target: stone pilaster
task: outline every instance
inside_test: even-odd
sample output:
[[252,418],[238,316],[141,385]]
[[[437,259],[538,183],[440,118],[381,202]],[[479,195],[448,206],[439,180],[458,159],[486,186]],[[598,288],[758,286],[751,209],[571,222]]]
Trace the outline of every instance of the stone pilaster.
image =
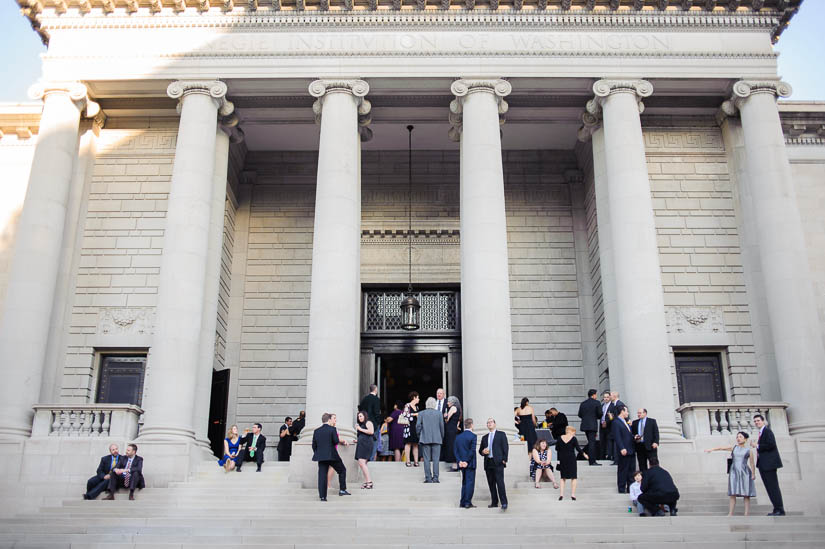
[[29,91],[33,99],[43,99],[43,111],[24,204],[18,227],[8,286],[0,323],[0,370],[3,380],[0,390],[0,437],[26,437],[31,432],[33,412],[32,407],[39,399],[61,256],[63,237],[74,164],[78,153],[80,113],[97,105],[87,100],[87,88],[78,82],[37,84]]
[[180,100],[178,107],[181,115],[168,206],[160,275],[155,334],[148,359],[143,404],[146,413],[140,439],[193,439],[195,435],[193,420],[200,355],[200,346],[204,309],[204,304],[215,167],[216,134],[218,115],[227,116],[232,113],[233,105],[226,100],[227,85],[219,81],[177,81],[169,85],[167,92],[170,97]]
[[358,400],[357,388],[360,342],[360,241],[361,219],[360,174],[360,141],[370,134],[365,131],[371,106],[365,97],[370,88],[364,80],[316,80],[309,85],[309,93],[318,99],[312,107],[321,126],[320,133],[313,242],[307,374],[307,428],[303,431],[308,437],[318,425],[324,412],[336,413],[340,433],[345,436],[354,434],[353,422]]
[[[606,213],[612,258],[607,258],[613,267],[612,280],[606,283],[615,285],[616,341],[621,358],[624,393],[622,400],[634,408],[645,407],[658,421],[663,438],[674,438],[680,435],[675,419],[671,364],[667,334],[657,240],[640,118],[643,109],[642,98],[650,96],[653,91],[652,84],[643,80],[599,80],[593,86],[595,98],[587,103],[588,114],[602,117],[603,153],[597,150],[594,140],[594,165],[601,161],[596,156],[603,156],[606,186],[597,184],[597,194],[601,189],[602,199],[597,198],[597,216]],[[616,351],[608,347],[609,354]],[[602,225],[600,221],[600,246]]]
[[477,430],[484,431],[487,418],[494,417],[500,429],[513,432],[512,411],[514,402],[511,322],[506,221],[500,127],[500,116],[508,110],[504,99],[512,90],[511,84],[505,80],[463,79],[453,82],[451,90],[455,98],[450,107],[454,122],[460,114],[460,130],[453,130],[453,136],[460,138],[460,170],[461,293],[463,387],[465,402],[465,416],[474,418]]
[[747,193],[752,199],[744,207],[749,208],[748,214],[754,221],[771,331],[782,398],[791,404],[788,410],[791,435],[825,437],[825,403],[821,396],[821,389],[825,384],[825,351],[820,331],[803,230],[776,102],[777,97],[790,96],[792,89],[787,83],[776,81],[740,81],[733,85],[732,97],[722,105],[722,112],[727,115],[740,114],[744,143],[746,178],[738,183],[748,186]]

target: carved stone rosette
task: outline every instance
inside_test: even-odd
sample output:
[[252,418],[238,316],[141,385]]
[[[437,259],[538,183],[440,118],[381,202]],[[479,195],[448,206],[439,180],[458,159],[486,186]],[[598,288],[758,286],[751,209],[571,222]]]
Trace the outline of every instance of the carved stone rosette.
[[367,82],[359,79],[323,80],[319,79],[312,82],[309,86],[308,91],[316,100],[313,104],[313,111],[316,123],[320,124],[324,97],[329,93],[351,93],[358,101],[358,114],[359,132],[362,143],[368,141],[372,138],[372,130],[367,127],[371,121],[371,104],[365,97],[369,91],[369,86]]
[[218,115],[222,118],[230,116],[234,111],[234,104],[226,99],[227,85],[221,81],[180,80],[171,83],[167,88],[167,94],[170,98],[179,100],[177,109],[180,114],[182,102],[188,94],[202,94],[210,96],[215,101],[218,111]]
[[762,81],[740,80],[733,85],[731,98],[722,103],[718,117],[719,122],[727,116],[735,116],[743,102],[753,95],[761,93],[767,93],[772,94],[776,97],[789,97],[792,93],[792,87],[788,83],[781,81]]
[[504,98],[512,92],[512,86],[508,81],[501,79],[461,79],[453,82],[451,86],[451,91],[456,98],[449,105],[449,120],[452,126],[448,133],[449,138],[454,141],[459,141],[462,129],[463,98],[472,93],[492,93],[498,105],[499,121],[503,126],[509,106]]
[[635,94],[640,114],[644,111],[644,105],[641,99],[651,96],[653,92],[653,87],[651,83],[645,80],[616,80],[600,79],[593,84],[594,98],[587,102],[582,118],[583,125],[578,131],[578,139],[583,142],[587,142],[600,123],[602,106],[605,99],[611,95],[618,93],[630,93]]

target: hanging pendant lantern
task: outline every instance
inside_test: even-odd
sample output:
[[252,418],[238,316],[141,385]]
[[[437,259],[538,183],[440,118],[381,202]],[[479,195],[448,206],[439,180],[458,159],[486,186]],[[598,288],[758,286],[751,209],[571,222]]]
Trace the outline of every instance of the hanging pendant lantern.
[[418,330],[420,327],[420,304],[413,293],[411,276],[412,264],[412,199],[411,195],[412,181],[412,150],[411,137],[414,126],[408,124],[407,128],[408,132],[408,219],[409,223],[408,230],[408,282],[407,295],[402,301],[400,306],[401,310],[401,326],[403,330],[410,331]]

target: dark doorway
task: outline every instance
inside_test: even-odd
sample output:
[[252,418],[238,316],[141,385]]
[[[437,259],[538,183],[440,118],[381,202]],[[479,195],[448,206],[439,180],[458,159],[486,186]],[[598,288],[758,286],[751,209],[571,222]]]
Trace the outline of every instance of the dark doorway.
[[146,358],[145,354],[139,355],[102,355],[101,364],[96,400],[99,403],[125,403],[140,406],[142,401],[142,396]]
[[408,400],[408,396],[411,391],[417,391],[422,399],[419,405],[423,410],[427,397],[435,397],[437,389],[444,386],[444,354],[417,353],[415,354],[380,354],[379,381],[382,409],[388,413],[392,411],[394,403],[399,400],[405,404]]
[[724,390],[721,358],[719,353],[676,353],[675,359],[679,396],[680,404],[691,402],[722,402],[726,400]]
[[213,453],[218,457],[222,457],[223,453],[223,441],[226,436],[227,428],[226,424],[229,384],[229,370],[225,369],[218,371],[213,371],[212,382],[209,417],[208,436]]

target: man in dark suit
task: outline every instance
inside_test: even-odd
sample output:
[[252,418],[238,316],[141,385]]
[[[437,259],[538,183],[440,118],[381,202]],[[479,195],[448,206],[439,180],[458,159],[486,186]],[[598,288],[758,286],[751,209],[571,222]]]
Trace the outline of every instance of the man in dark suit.
[[617,475],[618,493],[628,493],[630,484],[633,484],[634,448],[633,436],[630,427],[627,423],[628,411],[626,407],[622,407],[618,412],[617,416],[612,423],[611,429],[615,443],[616,455],[618,463]]
[[83,500],[94,500],[99,494],[108,489],[110,476],[111,471],[117,466],[119,454],[119,447],[115,444],[109,445],[109,454],[101,458],[95,476],[91,477],[87,482],[87,489],[83,496]]
[[371,453],[370,461],[374,461],[376,456],[378,445],[378,441],[380,438],[380,426],[382,425],[383,419],[381,411],[380,400],[377,395],[378,389],[377,385],[371,384],[369,388],[369,393],[363,397],[359,406],[359,411],[363,411],[374,426],[373,441],[373,447]]
[[634,446],[639,466],[639,471],[644,472],[648,467],[648,460],[653,459],[658,459],[659,431],[656,419],[647,417],[647,410],[642,408],[637,411],[637,420],[633,421],[631,429],[634,436]]
[[245,436],[241,438],[239,444],[246,445],[246,449],[241,452],[242,458],[236,467],[236,471],[241,472],[242,464],[247,461],[255,461],[257,466],[257,472],[261,471],[262,464],[264,461],[264,453],[266,446],[266,438],[261,432],[263,426],[259,423],[255,423],[252,427],[251,433],[245,429]]
[[305,426],[306,419],[305,416],[306,416],[305,411],[301,410],[299,414],[298,418],[293,421],[292,430],[296,440]]
[[612,421],[618,417],[618,413],[621,408],[626,406],[620,399],[620,394],[616,391],[612,391],[610,394],[610,403],[607,411],[608,427],[609,431],[608,440],[609,450],[612,454],[612,465],[618,465],[618,459],[615,441],[612,437],[612,426],[611,428]]
[[472,498],[474,493],[476,466],[476,458],[475,451],[477,440],[476,434],[472,432],[473,425],[473,421],[470,417],[464,420],[464,430],[456,437],[454,445],[454,452],[455,458],[462,476],[462,484],[460,500],[460,507],[466,509],[475,507],[472,503]]
[[601,407],[596,397],[598,392],[594,389],[588,390],[588,398],[581,403],[579,408],[578,415],[581,420],[581,430],[585,432],[587,439],[587,443],[586,452],[591,466],[600,465],[596,460],[596,435],[601,415]]
[[657,458],[649,458],[650,467],[643,475],[642,483],[640,487],[642,491],[637,501],[645,507],[645,511],[642,516],[663,516],[665,512],[660,509],[659,505],[667,505],[671,516],[677,516],[676,503],[680,497],[679,492],[674,483],[670,474],[660,466]]
[[129,500],[134,500],[134,493],[135,489],[142,489],[145,485],[144,479],[142,473],[143,458],[137,455],[137,445],[133,444],[128,444],[126,450],[126,454],[118,457],[118,461],[115,467],[110,474],[109,479],[109,495],[103,500],[114,500],[117,489],[121,486],[129,489]]
[[290,416],[285,417],[285,423],[279,428],[279,439],[277,447],[278,458],[278,462],[289,461],[290,459],[292,448],[292,443],[295,438],[292,430],[293,420]]
[[554,439],[557,439],[565,433],[568,422],[567,416],[553,407],[549,410],[552,420],[551,427],[551,433]]
[[612,445],[608,443],[613,440],[610,436],[610,420],[608,417],[608,413],[611,402],[610,391],[603,391],[602,400],[600,404],[602,409],[600,422],[599,435],[599,453],[600,459],[610,459],[612,462],[614,458],[612,454]]
[[764,415],[758,414],[753,417],[755,426],[760,430],[756,441],[751,442],[757,450],[757,467],[773,507],[772,511],[768,516],[785,516],[783,500],[778,480],[777,470],[783,466],[777,446],[775,436],[765,420]]
[[330,466],[339,474],[339,496],[351,495],[346,489],[346,468],[337,451],[336,447],[339,443],[348,446],[349,442],[345,440],[340,440],[336,428],[337,418],[335,414],[323,413],[322,418],[322,425],[314,431],[312,443],[313,455],[312,460],[318,462],[318,488],[320,501],[327,501],[327,476]]
[[492,508],[498,507],[500,499],[502,511],[506,511],[508,504],[504,479],[504,469],[508,460],[509,448],[506,433],[496,430],[496,420],[490,417],[487,421],[488,433],[483,436],[479,447],[479,454],[484,455],[484,467],[491,496],[491,504],[487,507]]

